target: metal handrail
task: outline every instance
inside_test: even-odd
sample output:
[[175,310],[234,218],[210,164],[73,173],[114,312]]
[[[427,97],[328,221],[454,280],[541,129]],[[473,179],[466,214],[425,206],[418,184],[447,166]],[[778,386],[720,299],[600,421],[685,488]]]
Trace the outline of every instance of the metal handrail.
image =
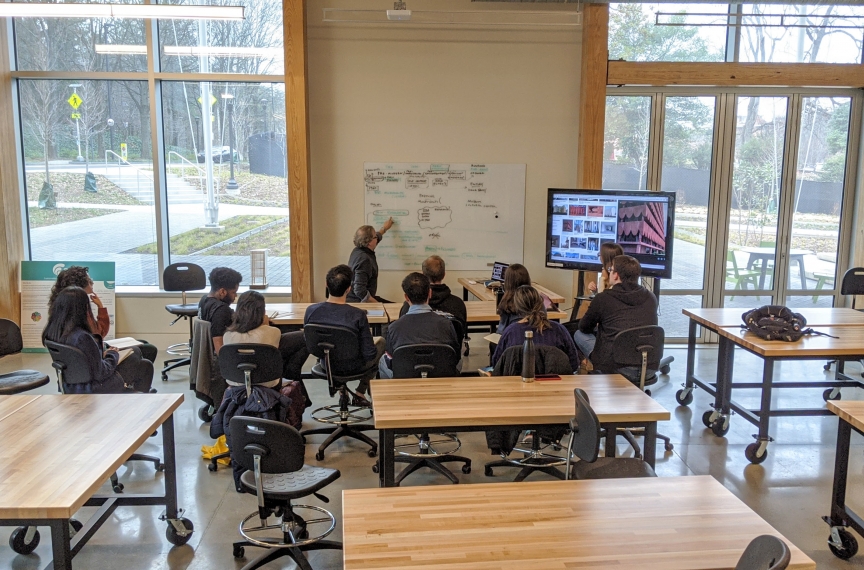
[[[187,159],[175,151],[168,151],[167,156],[167,169],[169,170],[174,166],[172,163],[172,155],[176,157],[181,161],[178,167],[184,169],[183,172],[185,172],[185,168],[191,167],[197,172],[197,176],[192,176],[198,179],[199,183],[199,189],[205,188],[205,182],[204,182],[206,175],[205,171],[196,164]],[[181,177],[186,177],[186,174],[181,174]]]
[[142,170],[129,162],[120,155],[113,151],[106,149],[105,152],[105,172],[108,173],[109,163],[109,155],[113,155],[117,160],[117,173],[118,179],[122,178],[121,169],[124,165],[134,170],[136,177],[136,189],[139,196],[141,192],[140,179],[142,173],[148,183],[148,189],[152,190],[153,184],[153,176],[147,172]]

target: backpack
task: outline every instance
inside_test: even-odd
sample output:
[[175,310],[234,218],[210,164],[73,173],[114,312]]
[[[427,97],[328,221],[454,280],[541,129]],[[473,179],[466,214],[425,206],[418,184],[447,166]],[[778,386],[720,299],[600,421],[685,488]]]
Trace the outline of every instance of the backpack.
[[740,327],[755,334],[764,340],[780,340],[788,342],[794,342],[799,340],[805,335],[814,334],[818,335],[831,336],[806,327],[806,318],[799,313],[794,312],[787,307],[780,305],[766,305],[759,308],[750,310],[741,316],[745,324]]

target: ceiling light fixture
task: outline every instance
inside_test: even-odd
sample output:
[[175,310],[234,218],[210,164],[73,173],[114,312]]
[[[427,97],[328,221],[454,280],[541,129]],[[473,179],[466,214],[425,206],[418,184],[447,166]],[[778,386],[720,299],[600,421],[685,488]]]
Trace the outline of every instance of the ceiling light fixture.
[[275,58],[283,54],[283,50],[278,48],[240,47],[217,46],[163,46],[164,55],[179,56],[203,56],[226,57],[230,56],[241,57],[248,57]]
[[134,19],[197,19],[220,20],[245,20],[244,6],[183,5],[179,4],[115,4],[69,3],[0,2],[0,17],[13,17],[26,18],[30,17],[53,18],[111,18]]

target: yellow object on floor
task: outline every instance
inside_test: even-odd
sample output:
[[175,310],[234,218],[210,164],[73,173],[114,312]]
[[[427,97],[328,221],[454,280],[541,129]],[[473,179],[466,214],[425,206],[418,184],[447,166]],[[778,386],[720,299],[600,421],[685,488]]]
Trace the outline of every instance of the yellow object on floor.
[[[211,446],[203,445],[201,448],[202,454],[202,458],[209,461],[213,456],[228,452],[229,450],[227,443],[226,436],[222,435],[216,440],[215,444]],[[224,465],[230,465],[230,459],[226,457],[217,460],[218,463]]]

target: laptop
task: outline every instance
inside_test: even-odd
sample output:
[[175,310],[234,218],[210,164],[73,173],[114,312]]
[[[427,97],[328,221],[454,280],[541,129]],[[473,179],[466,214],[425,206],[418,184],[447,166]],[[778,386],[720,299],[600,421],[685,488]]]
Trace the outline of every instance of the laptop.
[[491,286],[502,286],[503,284],[505,274],[509,264],[495,261],[493,265],[491,279],[484,281],[484,285],[488,288]]

